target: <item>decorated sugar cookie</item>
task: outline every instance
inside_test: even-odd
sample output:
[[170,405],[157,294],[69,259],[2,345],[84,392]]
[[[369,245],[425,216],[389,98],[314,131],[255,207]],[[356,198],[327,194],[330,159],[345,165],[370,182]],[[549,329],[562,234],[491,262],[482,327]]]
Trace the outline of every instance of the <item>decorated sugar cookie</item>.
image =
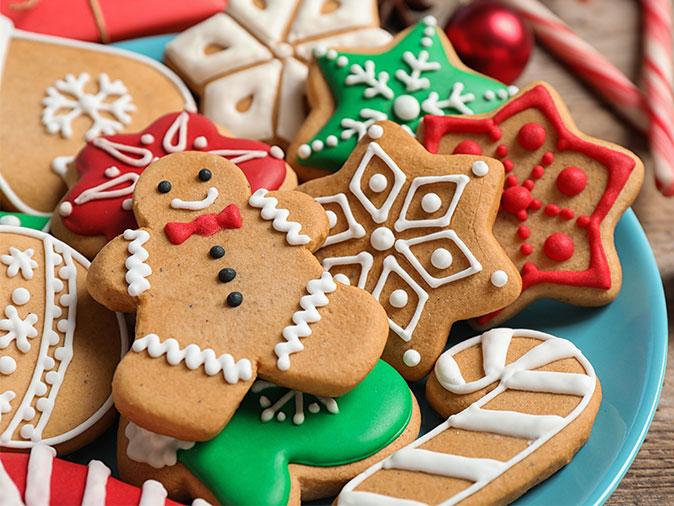
[[303,179],[337,171],[346,160],[369,126],[377,121],[388,120],[397,122],[413,135],[423,115],[429,114],[469,115],[493,110],[505,102],[516,90],[475,72],[462,65],[444,34],[437,26],[434,18],[428,17],[421,22],[398,35],[390,44],[381,49],[328,50],[318,49],[316,61],[308,80],[308,89],[311,112],[289,149],[289,161]]
[[59,170],[65,157],[75,155],[87,141],[99,136],[139,130],[164,113],[194,107],[194,103],[187,89],[172,71],[149,58],[115,48],[15,30],[8,19],[0,16],[0,144],[0,209],[46,216],[53,211],[66,189]]
[[308,72],[307,64],[312,58],[312,52],[316,47],[339,46],[371,47],[385,44],[392,36],[379,28],[376,0],[342,0],[338,2],[307,0],[285,0],[270,2],[258,2],[254,0],[234,0],[229,2],[226,13],[218,14],[183,32],[166,46],[166,60],[202,98],[201,106],[203,113],[236,135],[287,145],[294,137],[305,117],[305,83]]
[[495,157],[502,161],[506,170],[505,185],[499,214],[494,227],[495,234],[521,272],[524,292],[514,303],[499,312],[486,315],[478,320],[480,326],[494,325],[514,315],[531,302],[542,297],[555,298],[568,303],[591,306],[604,305],[615,298],[621,287],[621,270],[613,239],[615,224],[637,195],[643,180],[643,165],[636,155],[619,146],[587,136],[578,130],[560,97],[548,84],[536,83],[494,113],[474,118],[426,117],[421,138],[430,152],[471,154]]
[[432,406],[444,416],[449,416],[445,422],[413,443],[373,466],[346,485],[335,504],[349,506],[385,504],[403,500],[421,504],[505,504],[513,501],[568,463],[589,437],[601,400],[601,387],[591,364],[575,346],[567,340],[531,330],[516,330],[499,328],[456,345],[441,356],[427,385],[427,397]]
[[418,433],[420,419],[416,402],[405,382],[392,367],[381,361],[355,389],[339,398],[316,397],[280,388],[263,381],[256,382],[230,423],[212,440],[197,444],[179,441],[147,431],[133,424],[121,423],[118,438],[118,463],[122,476],[135,483],[152,478],[165,484],[171,496],[183,500],[201,496],[214,504],[259,504],[284,506],[322,497],[335,496],[345,482],[377,461],[413,440]]
[[190,152],[171,154],[150,165],[138,178],[133,203],[135,217],[140,228],[126,231],[103,248],[93,262],[88,287],[94,297],[112,310],[137,311],[135,343],[116,370],[113,388],[116,407],[127,418],[141,427],[183,440],[202,441],[213,438],[222,430],[257,377],[276,384],[321,396],[339,396],[354,388],[375,365],[384,347],[388,331],[385,312],[366,291],[334,281],[312,254],[326,239],[329,221],[320,205],[301,192],[258,190],[252,194],[244,174],[231,162],[213,154]]
[[0,225],[32,228],[38,230],[46,231],[49,227],[50,221],[48,217],[35,216],[18,213],[4,212],[0,211]]
[[139,175],[151,162],[170,153],[193,150],[213,153],[228,159],[237,165],[245,174],[254,192],[261,187],[271,190],[290,188],[296,186],[296,178],[293,171],[285,164],[283,151],[277,146],[269,146],[261,142],[224,136],[219,133],[216,125],[207,118],[196,113],[174,112],[159,118],[141,132],[100,137],[90,141],[73,162],[80,176],[60,203],[54,216],[52,230],[55,235],[91,258],[110,240],[128,228],[137,228],[131,207],[134,187]]
[[57,239],[37,230],[0,225],[0,375],[0,448],[23,450],[40,443],[54,446],[62,453],[69,453],[92,441],[108,427],[113,418],[111,385],[114,369],[127,347],[126,328],[123,318],[107,310],[94,301],[86,290],[88,260]]
[[444,348],[452,323],[503,307],[516,299],[521,290],[521,281],[516,269],[491,232],[496,215],[504,176],[503,166],[496,160],[481,156],[433,156],[400,126],[392,122],[382,122],[371,126],[342,169],[333,175],[306,183],[298,188],[313,197],[326,208],[331,232],[317,254],[325,269],[338,280],[369,290],[388,312],[390,332],[383,358],[396,367],[406,379],[419,379],[428,373]]
[[[112,477],[110,469],[100,461],[93,460],[86,466],[55,458],[55,453],[52,448],[44,445],[37,445],[31,450],[30,455],[15,453],[0,453],[0,491],[3,504],[10,506],[30,506],[38,504],[71,505],[140,506],[152,505],[163,506],[179,506],[168,498],[166,490],[158,481],[148,481],[137,487],[122,482]],[[206,506],[203,501],[199,506]]]

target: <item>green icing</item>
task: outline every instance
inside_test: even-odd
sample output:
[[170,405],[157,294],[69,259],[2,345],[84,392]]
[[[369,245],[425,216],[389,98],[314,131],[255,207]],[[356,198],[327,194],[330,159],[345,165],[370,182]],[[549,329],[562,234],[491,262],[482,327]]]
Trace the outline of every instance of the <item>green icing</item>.
[[[504,103],[516,90],[482,75],[464,71],[451,64],[433,18],[428,18],[418,24],[396,45],[384,53],[375,55],[330,51],[316,59],[319,67],[326,79],[335,100],[336,110],[319,132],[298,151],[299,164],[335,171],[341,167],[357,144],[358,139],[374,121],[387,119],[407,127],[414,133],[422,117],[426,114],[476,114],[492,111]],[[357,65],[367,73],[366,62],[375,63],[371,73],[390,90],[379,93],[369,85],[363,82],[347,84],[347,79],[358,79],[353,70]],[[399,106],[398,112],[404,109],[405,102],[418,112],[412,117],[402,117],[396,114],[396,99]],[[413,58],[415,63],[421,61],[425,66],[432,65],[435,69],[414,71],[408,62]],[[404,80],[414,78],[411,86]]]
[[[285,420],[281,421],[274,417],[268,422],[261,422],[261,413],[269,400],[272,405],[290,390],[273,386],[258,393],[252,391],[247,395],[234,417],[220,434],[208,442],[198,443],[191,449],[178,451],[178,459],[210,489],[221,503],[226,505],[245,504],[286,505],[290,491],[289,463],[304,464],[317,467],[336,466],[359,461],[376,453],[396,439],[406,429],[412,414],[412,397],[406,382],[394,369],[380,360],[373,370],[355,389],[336,400],[340,412],[331,414],[319,400],[304,393],[305,421],[299,425],[294,424],[295,400],[291,398],[279,412],[285,413]],[[314,402],[321,405],[319,413],[312,413],[307,407]]]
[[2,212],[0,210],[0,225],[17,225],[28,228],[39,230],[44,230],[49,220],[49,217],[40,217],[28,215],[20,213]]

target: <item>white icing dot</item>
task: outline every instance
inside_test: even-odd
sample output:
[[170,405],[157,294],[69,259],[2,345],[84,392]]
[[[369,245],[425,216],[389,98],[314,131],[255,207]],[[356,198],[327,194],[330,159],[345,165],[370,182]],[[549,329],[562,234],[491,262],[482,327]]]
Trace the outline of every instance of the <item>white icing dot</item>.
[[48,342],[50,345],[54,345],[58,343],[60,339],[57,333],[52,330],[50,330],[47,334],[47,338]]
[[519,88],[516,86],[512,85],[507,88],[508,89],[508,93],[512,96],[517,94],[519,92]]
[[490,278],[491,282],[495,287],[500,288],[504,286],[508,283],[508,277],[507,273],[501,270],[497,270],[492,273]]
[[49,370],[53,369],[56,364],[55,360],[51,357],[47,356],[43,358],[42,363],[42,364],[45,369],[45,370]]
[[299,157],[304,159],[310,156],[311,152],[311,147],[306,144],[302,144],[298,149],[298,155]]
[[40,382],[36,385],[35,389],[37,396],[41,396],[45,395],[47,391],[47,387],[43,382]]
[[334,228],[334,227],[337,223],[337,217],[336,213],[330,210],[327,210],[326,213],[327,218],[330,229]]
[[350,280],[346,275],[342,273],[338,273],[332,278],[336,281],[341,283],[345,285],[349,285],[351,284]]
[[483,94],[485,100],[490,101],[495,99],[495,94],[492,90],[488,90],[484,92],[484,96]]
[[431,38],[427,37],[423,37],[421,40],[421,45],[425,47],[429,47],[432,46],[433,42]]
[[122,203],[122,206],[123,210],[129,211],[132,210],[133,206],[133,201],[131,198],[127,198],[129,199],[125,199]]
[[407,292],[403,289],[396,289],[391,293],[389,297],[389,301],[390,305],[396,308],[402,308],[406,306],[408,302],[409,298]]
[[336,146],[338,143],[338,138],[334,135],[330,135],[326,138],[326,142],[327,146],[332,147]]
[[319,152],[323,149],[324,145],[323,141],[319,140],[316,140],[312,142],[311,147],[313,151]]
[[35,409],[31,406],[28,406],[23,410],[22,415],[22,419],[28,421],[32,420],[35,417],[36,413]]
[[57,328],[60,332],[65,333],[66,333],[69,327],[69,323],[67,319],[60,319],[57,324]]
[[324,56],[327,52],[327,48],[326,47],[321,45],[314,48],[313,52],[315,57],[319,58]]
[[497,92],[497,94],[500,99],[504,99],[508,98],[509,95],[507,91],[503,89],[499,89]]
[[145,145],[146,145],[150,144],[154,142],[154,136],[151,134],[143,134],[140,139],[140,142]]
[[64,202],[59,205],[59,215],[63,217],[67,217],[71,215],[72,213],[73,208],[71,203],[67,201]]
[[415,367],[420,363],[421,359],[420,353],[414,349],[410,349],[405,351],[403,355],[403,363],[409,367]]
[[437,24],[437,20],[434,16],[430,15],[423,18],[423,23],[428,26],[436,26]]
[[20,219],[16,216],[9,215],[5,215],[5,216],[0,217],[0,225],[15,226],[19,226],[22,224],[21,223]]
[[277,420],[280,422],[282,422],[286,420],[286,415],[283,411],[279,411],[276,416]]
[[489,171],[489,168],[486,162],[479,160],[481,161],[477,161],[472,164],[472,171],[475,176],[482,177],[486,175]]
[[119,168],[115,166],[111,166],[107,168],[106,168],[104,172],[104,175],[109,178],[114,178],[120,175],[121,172]]
[[66,357],[67,353],[67,348],[63,347],[60,347],[55,350],[54,355],[58,360],[62,360]]
[[208,142],[205,136],[199,136],[194,139],[193,143],[193,147],[197,149],[202,149],[207,147],[208,143]]
[[269,153],[273,158],[280,159],[284,159],[285,155],[284,151],[278,146],[275,145],[270,147]]
[[393,107],[393,111],[397,117],[404,121],[408,121],[417,118],[420,112],[420,106],[418,100],[414,97],[410,95],[401,95],[394,100]]
[[51,371],[47,373],[46,372],[45,379],[46,383],[52,385],[58,382],[59,376],[57,372],[55,371]]
[[43,412],[47,411],[48,412],[52,410],[53,406],[53,401],[49,400],[48,398],[44,397],[37,400],[36,407],[39,411]]
[[379,125],[374,125],[370,126],[367,132],[369,137],[373,139],[378,139],[383,136],[384,131],[382,127]]
[[313,402],[308,405],[308,411],[313,414],[315,414],[319,412],[320,411],[320,407],[317,403]]
[[424,195],[422,199],[421,206],[423,210],[427,213],[431,214],[436,212],[440,209],[442,205],[442,201],[440,197],[435,193],[430,192]]
[[4,375],[9,375],[15,372],[17,366],[15,361],[12,357],[6,356],[2,356],[4,357],[0,357],[0,373]]
[[380,193],[384,191],[388,185],[388,180],[382,173],[376,173],[370,177],[368,184],[369,188],[376,193]]
[[333,49],[329,49],[326,54],[327,59],[331,60],[335,60],[336,59],[338,55],[337,51]]
[[270,399],[263,395],[259,397],[259,403],[261,407],[266,408],[270,406],[272,404],[271,403]]
[[22,438],[27,440],[32,438],[33,433],[34,429],[33,425],[29,424],[27,424],[22,427],[20,431],[20,434]]
[[385,227],[379,227],[373,231],[370,237],[370,241],[372,245],[376,250],[381,251],[388,250],[394,245],[395,241],[395,237],[393,233],[389,228]]
[[431,37],[435,32],[435,28],[431,26],[427,26],[424,30],[424,35],[428,36],[426,37]]
[[453,260],[452,255],[447,249],[443,248],[438,248],[433,251],[431,258],[431,264],[436,268],[441,270],[446,269],[451,266]]
[[339,56],[336,61],[337,66],[339,67],[343,67],[347,65],[348,63],[348,58],[345,56]]
[[24,305],[29,302],[30,298],[30,294],[28,290],[24,288],[20,287],[15,289],[12,293],[12,302],[16,305]]

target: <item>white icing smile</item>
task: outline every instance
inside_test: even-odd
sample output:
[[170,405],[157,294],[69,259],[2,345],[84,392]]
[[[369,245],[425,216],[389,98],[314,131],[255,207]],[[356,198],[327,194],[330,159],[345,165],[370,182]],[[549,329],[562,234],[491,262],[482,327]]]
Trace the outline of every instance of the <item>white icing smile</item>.
[[176,209],[196,211],[205,209],[213,204],[219,195],[217,188],[213,187],[209,187],[207,195],[204,199],[195,201],[187,201],[177,198],[172,199],[170,206],[171,208]]

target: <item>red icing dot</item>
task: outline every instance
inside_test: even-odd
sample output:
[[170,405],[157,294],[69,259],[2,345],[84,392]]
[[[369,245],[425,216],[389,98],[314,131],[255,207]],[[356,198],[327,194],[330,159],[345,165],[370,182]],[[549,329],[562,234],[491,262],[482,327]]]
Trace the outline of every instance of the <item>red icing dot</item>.
[[538,165],[533,168],[531,173],[531,177],[535,179],[540,179],[544,174],[544,168],[540,165]]
[[554,160],[554,154],[550,152],[546,152],[541,159],[541,164],[545,166],[549,166]]
[[533,251],[533,247],[531,244],[527,243],[520,245],[520,252],[524,255],[530,255]]
[[524,181],[523,186],[529,190],[532,190],[535,184],[533,180],[529,179],[528,179]]
[[537,269],[534,263],[528,262],[522,266],[521,273],[523,275],[527,275],[537,271]]
[[565,208],[561,210],[560,215],[563,219],[568,220],[572,220],[575,215],[574,211],[568,208]]
[[517,235],[522,239],[526,239],[531,236],[531,231],[529,227],[525,225],[520,225],[517,230]]
[[526,210],[521,210],[523,211],[519,211],[516,215],[517,219],[521,221],[526,221],[528,218],[528,214]]
[[542,204],[540,200],[538,199],[533,199],[529,205],[529,209],[534,210],[539,210],[542,206]]
[[575,223],[581,228],[585,228],[589,225],[590,219],[588,216],[579,216]]
[[453,154],[482,155],[482,150],[478,143],[472,140],[468,139],[457,144],[453,151]]
[[559,191],[565,195],[569,196],[573,196],[577,195],[583,191],[587,184],[587,176],[584,170],[577,167],[571,166],[563,169],[559,174],[556,180],[556,185]]
[[544,213],[548,216],[552,217],[557,216],[560,212],[560,210],[558,206],[554,204],[549,204],[544,208]]
[[520,128],[517,137],[519,144],[525,149],[533,151],[541,147],[545,141],[546,135],[544,127],[537,123],[527,123]]
[[500,144],[496,149],[495,153],[497,157],[502,158],[506,156],[507,156],[508,150],[506,145],[502,144]]
[[490,137],[495,141],[501,140],[500,139],[502,135],[500,128],[495,125],[490,128],[489,133]]
[[519,186],[515,186],[505,189],[502,196],[502,207],[508,212],[512,214],[516,214],[527,209],[532,201],[531,193],[526,188]]
[[503,163],[504,167],[506,172],[510,172],[513,170],[514,166],[514,162],[511,160],[504,160]]
[[512,175],[508,176],[507,176],[505,180],[505,186],[508,187],[514,186],[517,185],[517,180],[516,176]]
[[547,237],[544,244],[544,251],[547,257],[558,262],[562,262],[572,257],[574,250],[574,246],[573,239],[567,235],[561,232],[555,232]]

